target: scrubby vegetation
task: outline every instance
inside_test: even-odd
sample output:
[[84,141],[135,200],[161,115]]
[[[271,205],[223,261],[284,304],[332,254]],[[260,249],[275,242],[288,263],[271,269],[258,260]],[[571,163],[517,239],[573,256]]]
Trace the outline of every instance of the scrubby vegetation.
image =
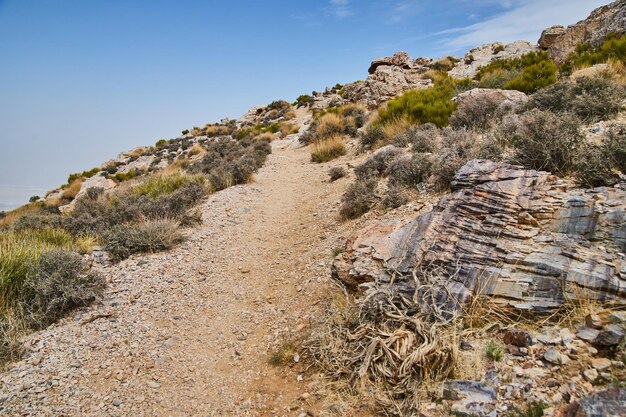
[[[423,122],[437,119],[410,116],[414,105],[420,115],[440,114],[440,101],[450,96],[453,86],[439,84],[431,89],[408,93],[391,102],[379,112],[381,116],[362,137],[363,146],[368,147],[391,143],[392,147],[380,150],[355,169],[356,184],[344,194],[341,217],[354,218],[376,207],[394,208],[404,204],[424,191],[443,192],[448,190],[456,172],[471,159],[488,159],[522,165],[531,169],[549,171],[560,176],[573,176],[580,185],[588,187],[615,184],[625,171],[624,160],[624,148],[626,141],[623,128],[616,126],[607,128],[598,141],[586,140],[582,128],[585,124],[611,119],[619,112],[626,94],[623,86],[603,78],[580,77],[560,81],[539,90],[523,105],[502,101],[495,96],[486,96],[464,100],[449,117],[450,127],[443,127]],[[518,61],[522,68],[544,62],[539,53]],[[491,68],[514,70],[516,65],[501,63]],[[422,95],[432,98],[433,94],[439,98],[431,100],[413,100]],[[373,181],[365,187],[365,180]],[[367,198],[360,194],[370,192]],[[443,94],[438,86],[448,92]]]
[[532,93],[542,88],[549,86],[557,81],[557,68],[547,52],[542,51],[538,52],[530,52],[519,58],[514,58],[494,60],[489,64],[480,68],[477,77],[480,83],[480,87],[489,88],[495,88],[517,90],[527,93]]
[[378,110],[378,119],[373,122],[371,127],[361,138],[362,145],[366,147],[376,147],[393,141],[395,137],[402,133],[411,125],[431,123],[439,127],[446,126],[457,105],[452,99],[457,94],[471,87],[471,82],[467,80],[454,80],[446,75],[440,73],[435,75],[435,86],[424,90],[411,90],[390,101]]
[[626,63],[626,34],[610,34],[600,46],[596,47],[587,43],[578,45],[574,53],[569,56],[567,61],[560,68],[561,72],[565,74],[570,74],[576,70],[602,63],[613,62]]
[[356,137],[359,128],[364,125],[366,117],[366,110],[358,105],[349,105],[341,107],[330,108],[322,112],[316,113],[314,119],[309,128],[305,133],[300,136],[300,142],[306,144],[310,144],[311,150],[311,161],[319,163],[326,162],[346,154],[345,141],[344,136]]

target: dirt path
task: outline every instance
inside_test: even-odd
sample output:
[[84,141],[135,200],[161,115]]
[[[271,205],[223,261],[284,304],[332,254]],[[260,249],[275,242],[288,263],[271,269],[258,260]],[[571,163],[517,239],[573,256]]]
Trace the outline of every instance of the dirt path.
[[267,364],[268,355],[285,341],[295,338],[305,329],[321,300],[329,295],[329,270],[332,248],[337,246],[336,208],[348,179],[327,183],[328,165],[310,164],[307,150],[290,141],[274,143],[274,151],[252,184],[233,187],[213,195],[202,206],[203,225],[192,230],[187,241],[171,252],[132,258],[105,270],[110,283],[104,300],[28,338],[32,348],[25,359],[12,365],[0,378],[0,414],[73,416],[77,415],[190,416],[277,415],[297,416],[311,406],[298,397],[306,391],[307,377],[298,383],[296,371],[273,368]]

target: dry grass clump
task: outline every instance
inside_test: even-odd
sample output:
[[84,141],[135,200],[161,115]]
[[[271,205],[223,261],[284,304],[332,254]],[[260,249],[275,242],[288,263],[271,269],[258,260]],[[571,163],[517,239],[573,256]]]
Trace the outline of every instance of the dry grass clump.
[[61,196],[62,200],[70,201],[74,199],[79,192],[81,188],[83,182],[82,179],[76,179],[70,183],[64,190]]
[[184,186],[191,183],[196,183],[203,187],[206,183],[206,178],[198,174],[189,174],[179,169],[174,168],[162,171],[146,177],[139,182],[136,186],[132,188],[132,194],[139,196],[148,196],[152,198],[156,198],[160,196],[170,194]]
[[179,224],[174,221],[166,219],[160,219],[156,220],[148,220],[144,222],[124,224],[114,226],[103,234],[105,243],[104,248],[111,256],[114,260],[121,260],[126,258],[135,253],[154,253],[169,249],[183,241],[183,236],[179,229]]
[[346,154],[345,142],[342,136],[338,134],[336,135],[316,141],[311,144],[311,158],[312,162],[320,163],[329,161],[344,155]]

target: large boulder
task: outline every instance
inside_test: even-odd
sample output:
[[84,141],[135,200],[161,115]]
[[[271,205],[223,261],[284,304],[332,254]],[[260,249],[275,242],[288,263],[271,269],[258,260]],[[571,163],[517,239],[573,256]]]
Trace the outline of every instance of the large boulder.
[[441,199],[431,211],[412,219],[377,222],[351,237],[346,250],[333,264],[333,276],[353,290],[358,290],[363,283],[375,282],[381,285],[391,284],[408,297],[419,299],[424,296],[423,288],[430,288],[428,296],[452,309],[459,308],[473,294],[480,293],[489,296],[496,302],[521,310],[545,311],[581,297],[592,297],[606,304],[626,301],[626,263],[622,254],[626,251],[626,190],[621,186],[584,190],[549,173],[525,169],[519,166],[483,160],[472,160],[458,171],[452,184],[452,192]]
[[106,178],[99,173],[87,179],[81,184],[81,188],[74,198],[69,204],[59,207],[59,210],[63,213],[71,212],[75,207],[75,203],[81,198],[87,194],[88,190],[96,188],[101,188],[104,192],[115,188],[116,184],[113,180]]
[[574,52],[577,45],[581,43],[589,43],[595,46],[600,45],[605,39],[608,34],[626,32],[626,0],[620,0],[594,10],[587,19],[581,21],[574,25],[565,28],[561,26],[554,26],[544,30],[538,42],[540,48],[547,51],[557,63],[561,63],[565,61],[570,53]]
[[488,89],[484,88],[476,88],[464,92],[456,96],[453,100],[460,104],[476,101],[481,102],[490,102],[498,105],[503,103],[508,102],[518,105],[524,104],[530,99],[525,93],[515,90]]
[[374,60],[368,70],[370,74],[366,80],[347,84],[342,98],[350,102],[359,102],[373,108],[409,90],[416,89],[424,89],[433,85],[432,80],[424,77],[424,73],[430,69],[429,65],[433,61],[426,59],[411,59],[406,52],[398,52],[391,57],[387,57]]

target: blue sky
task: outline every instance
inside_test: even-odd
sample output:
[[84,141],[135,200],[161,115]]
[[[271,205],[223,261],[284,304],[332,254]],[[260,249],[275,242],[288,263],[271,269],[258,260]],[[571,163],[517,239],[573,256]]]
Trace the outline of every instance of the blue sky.
[[331,85],[365,78],[370,60],[404,49],[412,56],[462,55],[467,49],[490,41],[537,40],[542,29],[553,24],[570,24],[586,17],[591,10],[608,2],[604,0],[387,0],[369,1],[347,0],[273,0],[192,1],[0,0],[0,209],[20,203],[30,195],[62,184],[69,173],[89,169],[128,149],[178,135],[182,129],[229,117],[238,117],[250,107],[279,99],[292,100],[299,95]]

